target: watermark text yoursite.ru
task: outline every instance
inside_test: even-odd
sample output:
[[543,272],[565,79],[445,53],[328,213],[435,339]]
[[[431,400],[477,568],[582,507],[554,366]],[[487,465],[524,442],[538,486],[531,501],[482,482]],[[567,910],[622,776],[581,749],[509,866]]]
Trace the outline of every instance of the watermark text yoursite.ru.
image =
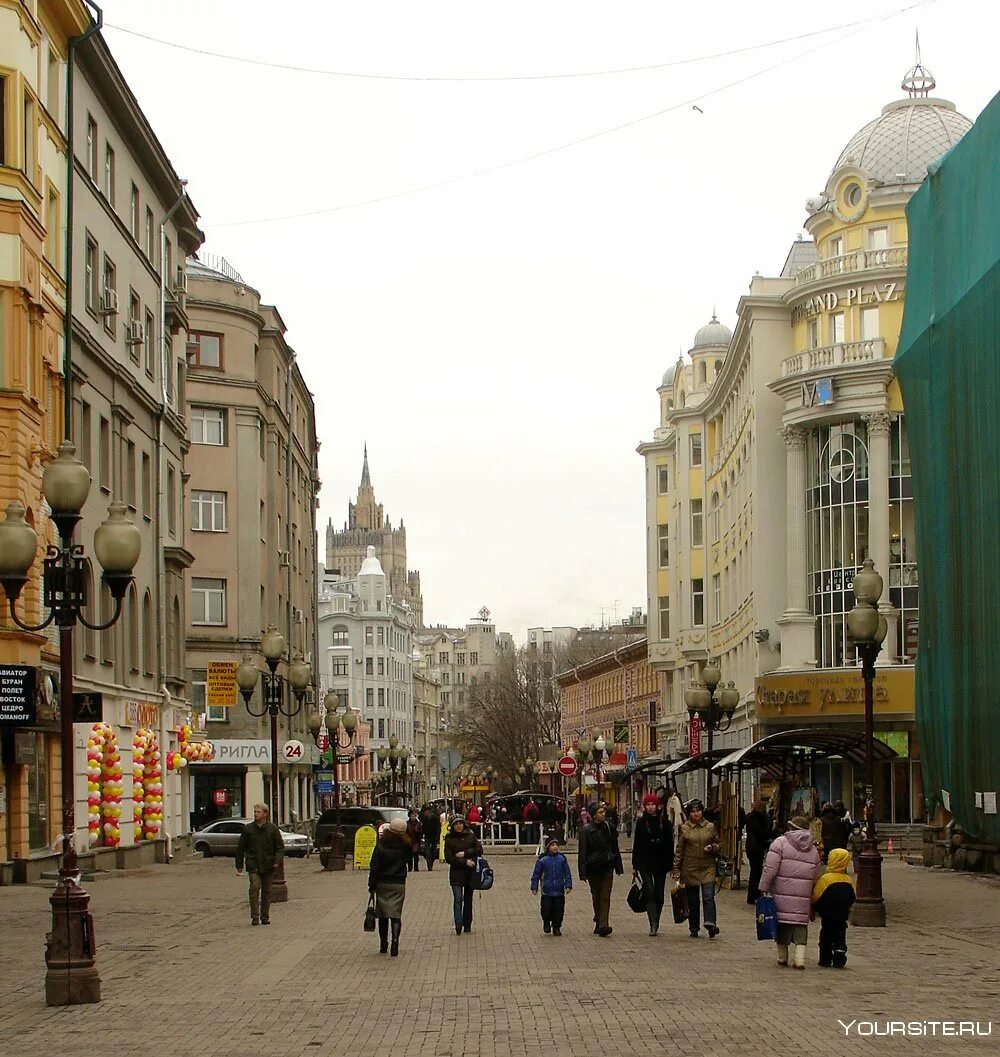
[[937,1036],[966,1037],[984,1037],[993,1035],[992,1021],[921,1020],[886,1020],[882,1021],[855,1019],[846,1021],[838,1018],[837,1022],[845,1036],[877,1037],[892,1036],[915,1037]]

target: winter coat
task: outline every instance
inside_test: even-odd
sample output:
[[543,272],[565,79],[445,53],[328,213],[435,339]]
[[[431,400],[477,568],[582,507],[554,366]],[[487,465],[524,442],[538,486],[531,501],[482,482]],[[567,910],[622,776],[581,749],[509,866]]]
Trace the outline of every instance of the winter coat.
[[236,854],[236,870],[243,870],[245,861],[247,871],[257,873],[267,873],[273,871],[283,860],[284,847],[279,828],[273,823],[267,820],[262,826],[253,821],[244,826],[238,844]]
[[848,848],[852,829],[850,825],[834,811],[822,811],[821,818],[821,839],[824,856],[829,857],[831,850]]
[[565,892],[572,889],[572,874],[567,858],[563,853],[551,854],[547,853],[537,858],[531,880],[531,891],[536,894],[541,880],[542,894],[551,897],[562,897]]
[[592,822],[584,827],[579,836],[578,872],[581,880],[608,874],[613,870],[620,875],[624,872],[616,831],[606,819],[603,823]]
[[674,838],[672,825],[660,815],[649,816],[644,813],[636,822],[632,852],[632,868],[640,873],[665,874],[671,871],[674,855]]
[[476,804],[469,808],[467,817],[470,824],[479,823],[481,820],[481,813],[479,808]]
[[370,862],[368,888],[373,892],[378,884],[405,884],[408,867],[412,858],[413,847],[407,836],[385,829],[379,837]]
[[[716,875],[716,862],[720,841],[715,825],[707,821],[703,817],[698,823],[689,820],[682,825],[676,845],[673,868],[678,873],[682,884],[691,886],[714,883]],[[711,851],[705,850],[710,846],[714,849]]]
[[524,807],[522,813],[522,822],[527,824],[539,821],[541,816],[538,806],[534,802],[529,802]]
[[687,819],[686,818],[679,795],[674,791],[667,799],[665,807],[665,815],[672,825],[676,834]]
[[419,848],[420,843],[423,835],[423,827],[418,818],[412,818],[407,821],[406,834],[411,846],[411,852],[416,852]]
[[759,885],[759,890],[772,896],[775,902],[779,924],[808,924],[811,915],[813,886],[823,871],[819,853],[808,830],[794,829],[773,841],[766,857],[763,873]]
[[440,819],[437,813],[432,810],[421,813],[420,820],[424,838],[429,844],[436,845],[440,839],[441,826]]
[[470,860],[474,862],[483,852],[482,845],[467,826],[461,833],[455,832],[453,825],[444,842],[444,855],[446,862],[450,864],[449,881],[452,886],[471,887],[474,871],[466,865]]
[[817,880],[812,893],[812,902],[817,914],[826,922],[837,923],[847,923],[851,907],[855,901],[855,891],[853,882],[846,872],[851,860],[850,853],[843,849],[834,849],[830,854],[826,872]]
[[770,839],[771,824],[765,812],[753,810],[747,815],[746,822],[745,851],[748,858],[764,858]]

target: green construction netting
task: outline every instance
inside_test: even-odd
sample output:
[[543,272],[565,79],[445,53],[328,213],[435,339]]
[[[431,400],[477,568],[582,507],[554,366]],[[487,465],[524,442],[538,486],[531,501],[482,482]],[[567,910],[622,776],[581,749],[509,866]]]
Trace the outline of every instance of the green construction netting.
[[916,715],[922,755],[925,791],[930,804],[947,802],[962,828],[986,841],[1000,841],[1000,815],[985,812],[983,794],[1000,794],[1000,707],[995,666],[1000,658],[1000,330],[1000,95],[996,96],[964,138],[935,167],[907,207],[909,243],[906,301],[899,350],[894,362],[906,409],[915,501],[917,556],[920,573],[920,613],[916,676]]

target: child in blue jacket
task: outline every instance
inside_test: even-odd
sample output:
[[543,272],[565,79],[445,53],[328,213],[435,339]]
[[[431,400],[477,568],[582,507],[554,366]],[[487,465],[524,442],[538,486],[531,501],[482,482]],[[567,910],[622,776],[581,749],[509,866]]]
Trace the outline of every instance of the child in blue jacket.
[[569,864],[565,855],[561,853],[558,839],[551,837],[546,844],[546,853],[538,857],[531,877],[531,893],[537,894],[540,880],[542,889],[541,904],[541,912],[544,933],[560,937],[565,907],[565,894],[572,890],[572,876]]

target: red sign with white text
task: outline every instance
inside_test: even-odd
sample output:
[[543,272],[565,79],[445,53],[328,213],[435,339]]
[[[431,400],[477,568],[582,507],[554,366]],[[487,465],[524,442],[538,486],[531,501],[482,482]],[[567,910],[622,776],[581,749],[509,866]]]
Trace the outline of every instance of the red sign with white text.
[[228,800],[228,791],[225,789],[215,789],[213,792],[213,804],[218,807],[223,807],[227,806]]

